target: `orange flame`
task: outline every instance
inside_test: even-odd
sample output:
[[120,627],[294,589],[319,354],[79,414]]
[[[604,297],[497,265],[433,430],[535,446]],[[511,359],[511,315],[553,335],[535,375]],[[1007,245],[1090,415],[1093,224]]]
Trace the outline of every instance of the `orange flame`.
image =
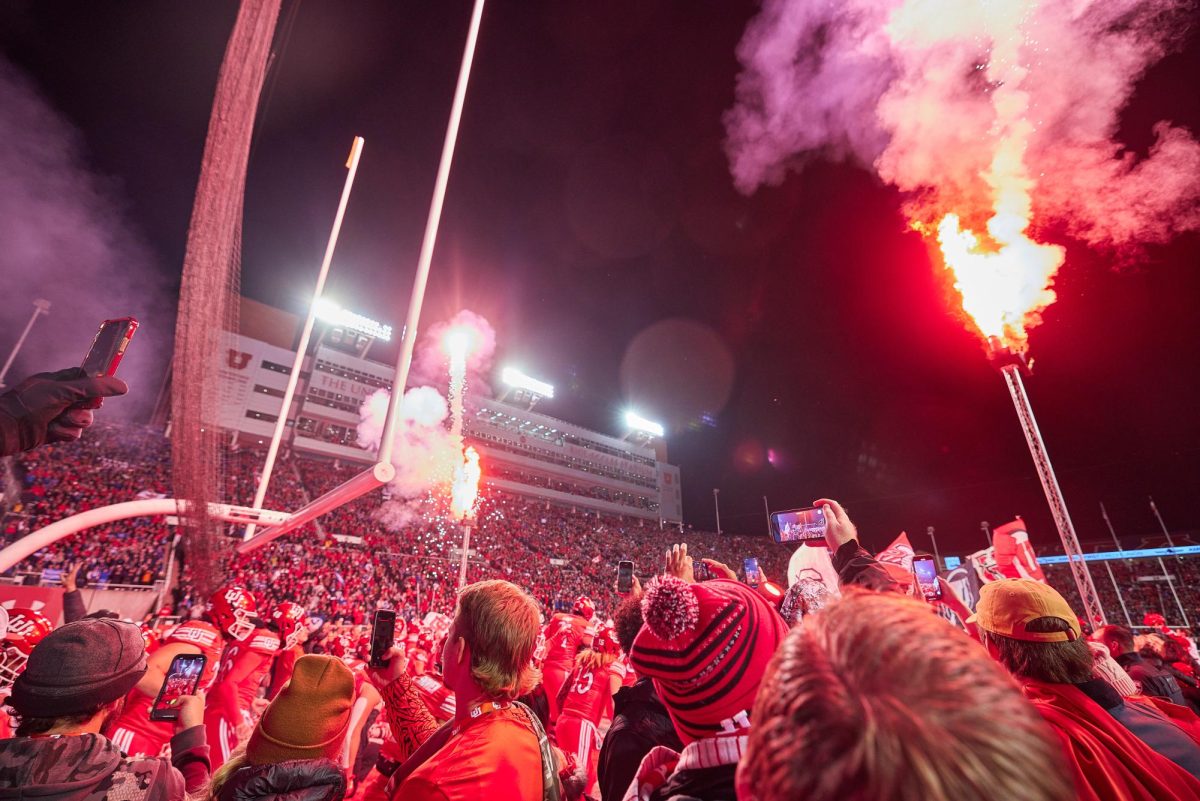
[[478,496],[479,484],[482,475],[478,453],[473,447],[469,446],[463,451],[463,463],[455,468],[451,489],[451,513],[457,521],[473,515]]
[[937,225],[937,237],[946,267],[953,272],[955,289],[960,293],[963,308],[985,338],[996,338],[1010,350],[1020,353],[1027,349],[1027,330],[1040,322],[1040,312],[1056,300],[1051,281],[1064,259],[1062,247],[1037,243],[1025,235],[1028,220],[997,213],[988,223],[988,230],[995,247],[984,247],[974,232],[961,228],[958,215],[950,212]]

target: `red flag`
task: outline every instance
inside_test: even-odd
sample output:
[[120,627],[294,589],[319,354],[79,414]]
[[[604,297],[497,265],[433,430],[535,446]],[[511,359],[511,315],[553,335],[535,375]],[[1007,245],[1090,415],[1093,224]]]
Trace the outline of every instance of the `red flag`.
[[1006,578],[1028,578],[1047,583],[1031,545],[1024,521],[1018,517],[1016,520],[993,529],[993,543],[997,568]]
[[904,586],[912,586],[914,582],[913,568],[914,550],[905,532],[901,532],[892,544],[878,554],[876,558],[891,575],[893,579]]
[[1008,577],[998,567],[995,547],[990,547],[974,553],[968,557],[981,583],[985,584]]

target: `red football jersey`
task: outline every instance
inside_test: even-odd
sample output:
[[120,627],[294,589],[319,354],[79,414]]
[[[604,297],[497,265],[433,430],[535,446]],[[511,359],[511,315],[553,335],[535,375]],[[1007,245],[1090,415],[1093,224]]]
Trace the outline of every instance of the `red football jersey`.
[[281,648],[281,641],[278,634],[266,628],[257,628],[246,642],[232,644],[227,650],[221,676],[218,681],[229,681],[235,686],[239,708],[248,711],[273,663]]
[[587,669],[582,666],[576,667],[569,676],[567,682],[568,690],[560,713],[561,717],[572,716],[587,720],[598,726],[611,698],[611,688],[610,677],[614,676],[623,680],[627,671],[619,659],[609,664]]
[[556,613],[547,624],[543,631],[546,641],[546,648],[543,669],[568,672],[572,669],[578,652],[583,644],[589,644],[595,633],[593,625],[580,616],[566,613]]
[[181,624],[174,629],[163,642],[164,645],[172,643],[184,643],[196,646],[207,659],[201,678],[199,689],[207,692],[215,682],[221,662],[224,643],[221,633],[213,624],[200,620],[192,620]]

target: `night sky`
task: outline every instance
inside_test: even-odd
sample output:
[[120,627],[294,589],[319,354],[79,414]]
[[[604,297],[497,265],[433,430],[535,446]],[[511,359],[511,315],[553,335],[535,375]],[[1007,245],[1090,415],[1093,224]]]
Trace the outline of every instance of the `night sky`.
[[[500,358],[556,385],[559,395],[539,410],[612,434],[626,405],[668,423],[669,456],[683,469],[685,519],[700,527],[713,527],[712,488],[720,488],[723,528],[744,533],[765,532],[762,495],[778,510],[830,495],[844,501],[869,546],[881,547],[903,528],[921,549],[932,524],[944,553],[983,547],[979,524],[1025,516],[1035,543],[1055,550],[1058,541],[1005,385],[947,298],[947,284],[919,236],[907,232],[898,194],[861,167],[813,159],[803,172],[748,198],[734,190],[724,152],[722,115],[733,103],[737,43],[756,3],[495,1],[486,9],[426,305],[426,325],[467,307],[486,316],[498,331]],[[249,168],[242,269],[244,293],[301,314],[325,245],[353,135],[366,137],[366,148],[326,294],[346,306],[399,327],[407,302],[470,10],[469,1],[284,2]],[[1200,237],[1193,232],[1122,265],[1050,231],[1069,251],[1056,283],[1059,298],[1030,337],[1036,372],[1026,383],[1082,540],[1106,538],[1099,501],[1131,544],[1157,530],[1146,499],[1152,493],[1173,531],[1200,529],[1200,346]],[[80,159],[98,176],[163,283],[176,285],[213,91],[236,3],[7,2],[0,6],[0,52],[79,133]],[[1143,79],[1122,120],[1120,136],[1135,155],[1148,148],[1151,124],[1163,118],[1200,132],[1200,38],[1193,31],[1183,51],[1166,57]],[[6,303],[27,314],[16,265],[5,261]],[[169,318],[145,338],[169,337]],[[2,342],[16,337],[6,316]],[[72,266],[86,283],[88,264]]]

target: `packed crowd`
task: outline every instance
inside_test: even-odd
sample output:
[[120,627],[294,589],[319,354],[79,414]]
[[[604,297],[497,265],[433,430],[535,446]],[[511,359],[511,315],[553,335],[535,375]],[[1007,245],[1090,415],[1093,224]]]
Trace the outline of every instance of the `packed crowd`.
[[[11,728],[0,741],[0,796],[87,800],[412,799],[614,799],[648,801],[973,799],[1186,801],[1200,799],[1200,658],[1193,640],[1150,615],[1145,636],[1115,624],[1085,635],[1076,611],[1051,585],[1020,577],[985,583],[974,610],[968,610],[945,579],[928,595],[912,571],[867,552],[840,503],[817,499],[828,523],[823,543],[802,544],[788,557],[787,584],[743,575],[678,543],[654,558],[646,585],[632,575],[616,587],[621,601],[607,618],[586,595],[548,616],[527,589],[488,575],[456,592],[452,614],[375,624],[317,620],[290,598],[265,604],[252,591],[230,582],[176,625],[136,625],[100,612],[87,615],[77,589],[64,594],[64,625],[57,629],[33,609],[0,610],[0,681]],[[0,455],[39,447],[72,402],[68,397],[31,418],[27,383],[0,397]],[[363,599],[380,622],[386,598]],[[618,533],[582,537],[597,550]],[[76,439],[92,420],[70,417]],[[118,387],[80,383],[84,394]],[[530,546],[514,522],[510,535]]]

